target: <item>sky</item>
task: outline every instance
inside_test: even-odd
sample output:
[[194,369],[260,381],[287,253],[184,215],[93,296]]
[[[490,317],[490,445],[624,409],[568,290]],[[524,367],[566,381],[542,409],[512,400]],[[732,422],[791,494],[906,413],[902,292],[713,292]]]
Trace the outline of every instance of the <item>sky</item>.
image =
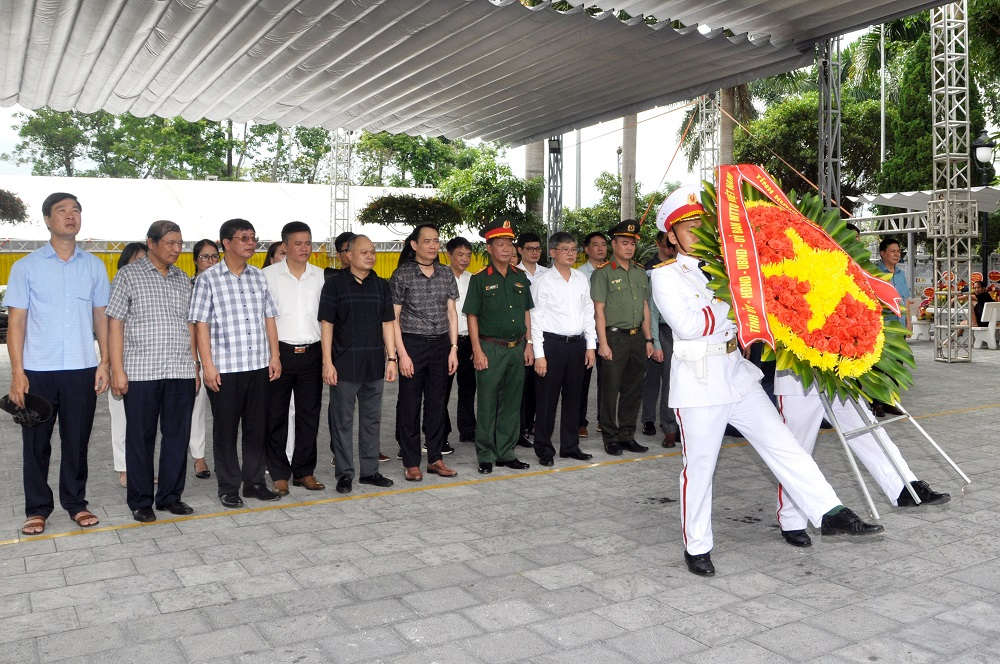
[[[677,148],[677,133],[686,109],[683,104],[664,108],[659,108],[640,114],[638,118],[636,167],[637,179],[644,194],[662,187],[662,183],[670,181],[694,184],[698,180],[696,173],[687,173],[684,154],[678,153],[668,174],[667,167]],[[617,173],[618,163],[617,148],[622,145],[622,119],[593,126],[582,130],[579,145],[574,132],[563,137],[563,175],[564,207],[576,208],[576,152],[578,144],[581,151],[581,204],[584,208],[597,202],[600,195],[593,183],[602,170]],[[11,153],[18,139],[14,126],[16,121],[13,114],[24,109],[16,106],[0,109],[0,153]],[[524,147],[507,150],[506,157],[516,175],[524,176]],[[0,161],[0,175],[31,174],[30,165],[18,166],[10,161]]]

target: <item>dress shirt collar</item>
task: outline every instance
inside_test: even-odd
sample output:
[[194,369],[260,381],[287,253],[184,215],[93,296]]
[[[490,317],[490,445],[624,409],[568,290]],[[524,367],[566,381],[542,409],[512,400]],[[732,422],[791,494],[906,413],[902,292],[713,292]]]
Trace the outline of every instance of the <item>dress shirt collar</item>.
[[[50,241],[41,247],[41,256],[44,258],[50,258],[54,257],[58,259],[58,255]],[[78,245],[75,245],[73,253],[67,262],[75,260],[82,256],[83,252]]]

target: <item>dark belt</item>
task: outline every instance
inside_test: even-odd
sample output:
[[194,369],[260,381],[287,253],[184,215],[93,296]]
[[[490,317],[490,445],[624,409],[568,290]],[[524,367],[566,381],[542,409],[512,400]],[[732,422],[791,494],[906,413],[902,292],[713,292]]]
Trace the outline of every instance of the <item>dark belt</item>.
[[584,335],[573,335],[569,336],[556,334],[548,332],[543,332],[543,339],[557,341],[568,343],[575,343],[584,340]]
[[633,335],[637,334],[640,330],[640,328],[631,328],[607,327],[606,330],[610,332],[629,335]]
[[448,337],[448,333],[444,333],[436,335],[428,335],[409,333],[404,332],[401,336],[412,338],[429,343],[438,342],[444,337]]
[[320,342],[315,342],[310,344],[298,345],[294,345],[279,341],[279,350],[283,349],[296,354],[302,354],[315,347],[320,345]]
[[501,347],[509,348],[513,348],[519,345],[523,341],[524,337],[520,337],[514,340],[506,340],[480,335],[479,337],[480,341],[484,341]]

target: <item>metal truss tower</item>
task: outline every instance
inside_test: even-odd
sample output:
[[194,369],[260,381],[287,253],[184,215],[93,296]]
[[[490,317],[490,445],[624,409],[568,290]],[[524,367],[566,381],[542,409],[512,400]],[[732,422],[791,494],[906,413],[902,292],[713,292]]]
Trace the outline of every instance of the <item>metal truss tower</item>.
[[548,220],[547,227],[550,236],[561,229],[562,219],[563,184],[563,161],[562,136],[553,136],[548,139]]
[[352,139],[351,132],[341,129],[331,131],[332,154],[331,167],[331,185],[332,189],[331,204],[331,219],[328,254],[331,265],[337,249],[333,246],[334,239],[341,233],[350,229],[351,224],[350,213],[350,198],[352,146]]
[[928,206],[928,237],[933,239],[934,249],[935,306],[934,321],[936,348],[935,360],[946,362],[971,362],[971,303],[967,293],[960,296],[958,282],[963,281],[971,286],[972,260],[972,240],[978,236],[977,207],[970,190],[970,147],[967,0],[960,1],[931,10],[931,47],[933,162],[934,195]]
[[818,145],[819,165],[819,191],[827,210],[839,208],[841,201],[841,81],[840,58],[840,37],[822,41],[818,46],[817,61],[819,92],[819,141]]
[[717,93],[702,96],[699,100],[698,115],[698,130],[699,152],[698,158],[699,179],[714,184],[719,163],[719,134],[720,114],[718,104]]

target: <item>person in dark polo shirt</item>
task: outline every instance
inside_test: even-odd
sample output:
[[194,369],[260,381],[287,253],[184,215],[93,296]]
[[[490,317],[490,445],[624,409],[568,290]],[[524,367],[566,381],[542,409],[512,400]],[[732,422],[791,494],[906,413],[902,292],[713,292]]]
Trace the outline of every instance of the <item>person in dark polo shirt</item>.
[[596,327],[598,338],[598,354],[603,360],[599,368],[602,391],[599,407],[603,439],[606,453],[619,457],[624,450],[640,453],[649,449],[633,440],[642,397],[646,361],[653,353],[653,344],[649,324],[649,282],[645,269],[632,260],[639,237],[639,224],[634,220],[625,220],[610,230],[613,254],[612,260],[595,270],[591,278],[591,296],[594,302]]
[[490,474],[494,465],[520,470],[531,467],[514,456],[513,451],[520,433],[520,405],[526,366],[532,366],[534,360],[528,311],[533,308],[528,278],[523,272],[512,265],[514,231],[512,221],[502,216],[482,230],[480,235],[486,239],[490,262],[485,268],[472,276],[463,311],[467,316],[469,333],[477,377],[477,408],[476,447],[479,473]]

